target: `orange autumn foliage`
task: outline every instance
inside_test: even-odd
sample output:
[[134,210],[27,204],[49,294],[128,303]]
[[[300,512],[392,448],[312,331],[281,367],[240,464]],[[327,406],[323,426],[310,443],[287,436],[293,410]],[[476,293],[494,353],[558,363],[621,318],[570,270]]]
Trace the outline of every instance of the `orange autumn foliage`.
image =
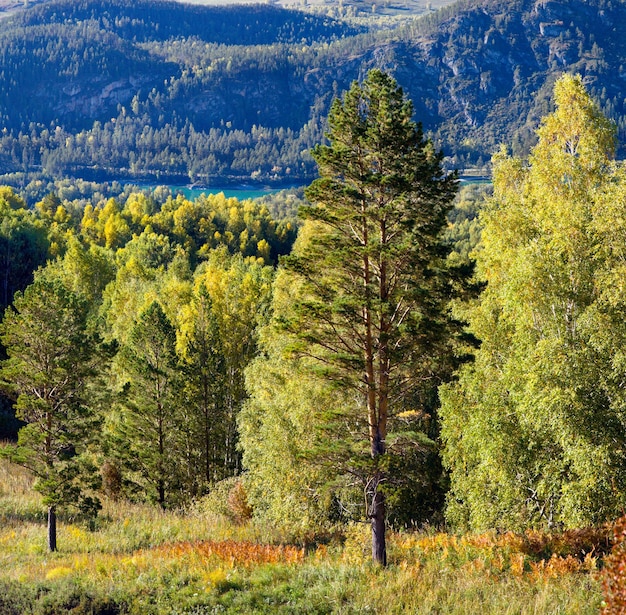
[[602,581],[604,597],[602,615],[621,615],[626,614],[626,516],[619,519],[614,525],[613,530],[613,540],[614,544],[611,553],[605,560],[605,566],[602,573]]
[[304,550],[291,546],[282,546],[252,543],[254,542],[226,540],[222,541],[183,542],[161,546],[150,550],[151,554],[162,558],[170,557],[177,558],[189,556],[207,560],[214,557],[227,562],[234,566],[249,566],[268,563],[298,563],[304,559]]

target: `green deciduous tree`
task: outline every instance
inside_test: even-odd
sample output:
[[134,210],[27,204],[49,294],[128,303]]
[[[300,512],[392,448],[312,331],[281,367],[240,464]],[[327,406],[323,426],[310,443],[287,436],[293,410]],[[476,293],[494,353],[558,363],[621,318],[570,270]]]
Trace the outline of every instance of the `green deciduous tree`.
[[100,307],[104,290],[109,283],[114,280],[116,275],[115,256],[111,251],[93,244],[86,248],[75,236],[69,235],[67,241],[67,248],[63,256],[49,263],[42,275],[51,276],[62,281],[67,288],[80,295],[88,302],[92,316],[96,317]]
[[96,431],[94,423],[97,418],[90,407],[88,383],[100,366],[96,338],[87,330],[88,303],[58,280],[42,274],[22,293],[16,293],[14,307],[7,310],[0,329],[1,338],[9,356],[0,369],[1,386],[16,398],[16,414],[27,425],[20,430],[18,444],[7,449],[14,460],[30,469],[37,478],[36,487],[43,495],[48,508],[48,548],[56,551],[56,514],[58,505],[77,504],[86,510],[96,510],[98,503],[83,488],[81,480],[84,476],[81,454]]
[[221,409],[223,424],[221,428],[223,436],[221,470],[224,476],[236,475],[241,469],[241,455],[238,449],[237,416],[247,396],[243,371],[257,354],[257,328],[266,321],[271,294],[272,281],[274,273],[272,268],[264,265],[263,260],[239,255],[230,256],[223,247],[212,252],[207,262],[203,263],[196,273],[195,285],[197,290],[204,288],[211,300],[212,309],[220,335],[222,353],[224,358],[225,378],[223,384],[223,405]]
[[[345,484],[338,475],[341,471],[327,463],[321,463],[315,451],[324,444],[320,427],[326,417],[327,409],[337,410],[350,400],[330,382],[313,372],[310,358],[294,356],[288,351],[294,339],[280,327],[280,320],[290,313],[293,298],[297,293],[297,281],[284,269],[278,272],[274,286],[272,304],[274,320],[260,330],[260,354],[246,370],[246,388],[250,396],[238,417],[244,467],[247,471],[246,485],[255,516],[260,522],[283,528],[295,535],[301,537],[327,528],[333,512],[329,505],[334,491]],[[346,434],[342,431],[336,437]]]
[[615,146],[615,127],[604,118],[585,90],[580,77],[564,76],[555,84],[556,111],[544,119],[527,165],[501,151],[494,159],[494,194],[482,216],[482,243],[477,253],[479,278],[488,285],[478,302],[466,310],[472,332],[483,341],[474,364],[463,367],[458,382],[441,390],[445,460],[452,473],[448,511],[449,518],[459,524],[474,527],[572,527],[607,520],[623,508],[626,489],[623,375],[624,301],[622,286],[623,222],[626,200],[626,179],[620,167],[611,161]]
[[187,260],[184,252],[177,250],[165,236],[147,230],[132,239],[124,248],[117,251],[116,258],[118,266],[115,280],[103,292],[103,312],[106,322],[107,336],[123,344],[139,315],[150,306],[152,302],[161,298],[170,320],[175,320],[177,310],[187,299],[190,287],[179,274],[189,275],[188,270],[184,271]]
[[425,445],[423,434],[410,431],[396,438],[391,427],[400,412],[421,410],[410,406],[420,397],[415,393],[435,379],[439,352],[447,343],[447,320],[444,314],[449,291],[444,264],[445,250],[439,237],[456,189],[455,176],[446,176],[441,167],[442,157],[424,137],[420,126],[412,121],[413,108],[395,81],[388,75],[375,69],[361,85],[355,83],[342,99],[334,101],[329,117],[329,145],[319,145],[312,151],[321,175],[305,192],[312,205],[301,210],[307,221],[309,238],[285,264],[303,279],[301,294],[296,298],[290,329],[300,337],[300,351],[315,358],[319,371],[348,390],[354,403],[343,419],[351,424],[352,442],[343,444],[346,468],[362,479],[367,501],[367,516],[371,520],[373,560],[386,564],[385,525],[385,487],[395,479],[391,461],[395,451]]
[[18,290],[24,290],[32,281],[33,273],[36,268],[44,264],[48,254],[49,242],[44,225],[37,221],[33,212],[27,210],[25,202],[8,187],[0,187],[0,306],[2,310],[11,303],[14,293]]

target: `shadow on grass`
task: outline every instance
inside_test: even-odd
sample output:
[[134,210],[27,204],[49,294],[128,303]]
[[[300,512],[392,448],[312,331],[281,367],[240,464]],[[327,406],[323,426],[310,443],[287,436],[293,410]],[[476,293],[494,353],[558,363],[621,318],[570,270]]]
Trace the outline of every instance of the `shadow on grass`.
[[40,510],[34,510],[8,511],[0,509],[0,526],[5,528],[23,523],[47,524],[47,512]]
[[26,584],[7,581],[0,581],[0,614],[5,615],[53,615],[70,613],[74,615],[121,615],[129,612],[125,604],[119,602],[108,596],[102,595],[95,591],[83,588],[73,582],[59,583],[52,586],[41,584]]

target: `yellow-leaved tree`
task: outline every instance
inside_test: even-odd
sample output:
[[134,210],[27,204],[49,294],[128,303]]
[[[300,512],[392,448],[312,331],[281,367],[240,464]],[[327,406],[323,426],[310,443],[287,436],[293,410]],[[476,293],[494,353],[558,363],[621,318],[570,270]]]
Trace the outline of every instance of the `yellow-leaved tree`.
[[579,76],[564,75],[554,86],[556,110],[544,120],[538,131],[539,139],[527,162],[509,157],[504,150],[494,157],[494,194],[482,214],[482,240],[476,254],[478,276],[487,286],[479,300],[461,310],[470,323],[470,331],[482,341],[474,363],[461,368],[458,381],[441,388],[445,461],[452,475],[447,514],[452,522],[473,528],[572,527],[607,520],[623,509],[626,490],[626,419],[623,387],[625,334],[622,254],[625,236],[626,178],[620,165],[614,162],[615,129],[588,95]]

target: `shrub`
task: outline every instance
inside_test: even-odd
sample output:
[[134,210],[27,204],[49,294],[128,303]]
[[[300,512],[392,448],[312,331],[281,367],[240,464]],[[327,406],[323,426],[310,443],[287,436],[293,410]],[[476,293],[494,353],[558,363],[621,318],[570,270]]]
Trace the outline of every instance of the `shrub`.
[[34,585],[10,582],[0,582],[0,614],[5,615],[53,615],[69,613],[73,615],[120,615],[127,612],[126,606],[117,602],[110,597],[101,595],[84,588],[69,579],[68,581],[50,585]]
[[238,480],[231,489],[228,495],[227,502],[230,520],[237,525],[241,525],[247,522],[252,518],[253,510],[249,504],[245,488],[241,480]]
[[209,518],[216,517],[221,517],[228,520],[230,517],[230,513],[228,501],[230,493],[239,480],[237,477],[231,477],[218,482],[213,485],[209,493],[196,501],[191,508],[191,512],[196,515]]
[[247,493],[244,481],[241,477],[231,477],[214,484],[209,494],[196,501],[191,510],[197,515],[209,517],[221,517],[236,525],[242,525],[252,518],[253,510],[248,501]]
[[605,561],[605,566],[602,573],[602,582],[604,597],[602,615],[621,615],[626,613],[626,516],[619,519],[614,525],[613,539],[614,543],[610,554]]

